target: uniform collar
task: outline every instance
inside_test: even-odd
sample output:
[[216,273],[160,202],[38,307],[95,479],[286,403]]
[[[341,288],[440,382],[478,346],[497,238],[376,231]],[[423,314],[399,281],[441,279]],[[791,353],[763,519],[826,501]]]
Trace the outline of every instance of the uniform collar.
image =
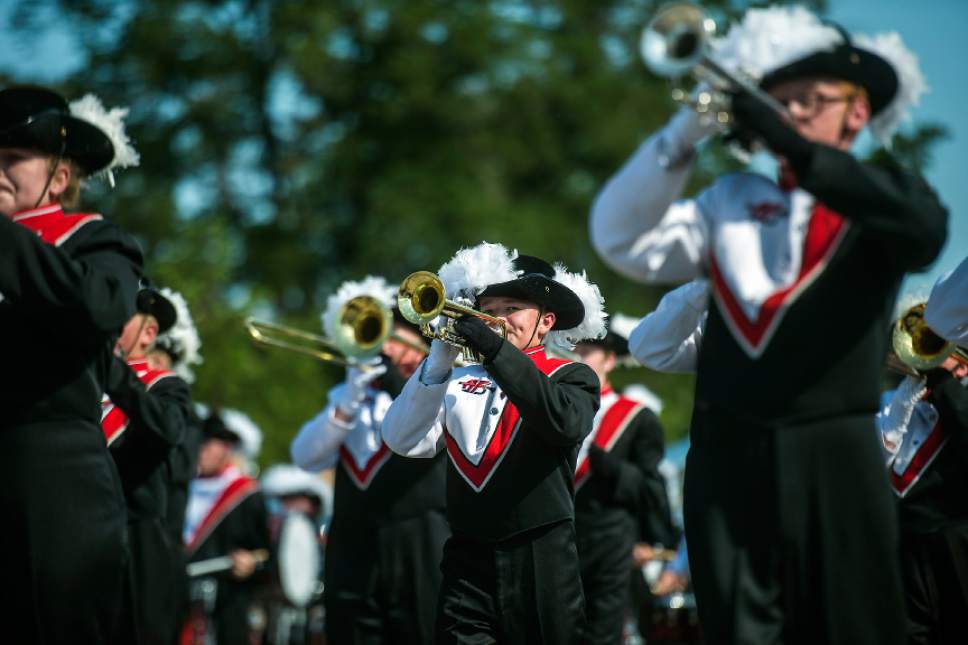
[[20,222],[27,219],[45,215],[58,214],[63,214],[62,206],[58,203],[54,203],[39,207],[38,208],[21,211],[13,215],[12,219],[16,222]]

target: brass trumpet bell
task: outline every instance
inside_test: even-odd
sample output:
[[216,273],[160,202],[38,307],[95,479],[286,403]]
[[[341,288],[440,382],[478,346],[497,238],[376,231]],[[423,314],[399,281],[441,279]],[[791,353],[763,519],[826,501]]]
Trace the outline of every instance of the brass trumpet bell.
[[[507,339],[506,322],[446,298],[446,290],[444,284],[436,274],[426,271],[417,271],[406,277],[401,284],[398,293],[398,307],[402,315],[409,321],[419,326],[423,335],[431,339],[438,339],[461,348],[464,363],[481,362],[481,358],[467,346],[465,340],[453,329],[454,321],[465,315],[476,316],[493,328],[497,328],[502,338]],[[446,319],[445,324],[433,329],[429,323],[441,315]]]
[[906,310],[895,323],[892,335],[892,343],[894,352],[903,364],[919,372],[927,371],[938,367],[950,357],[968,364],[968,356],[953,343],[946,341],[932,330],[924,320],[925,303],[919,303]]

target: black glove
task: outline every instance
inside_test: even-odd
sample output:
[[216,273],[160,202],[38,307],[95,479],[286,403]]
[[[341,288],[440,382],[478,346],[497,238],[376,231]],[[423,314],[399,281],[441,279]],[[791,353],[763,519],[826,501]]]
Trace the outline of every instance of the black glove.
[[468,345],[482,356],[485,362],[490,362],[495,358],[504,341],[500,336],[491,329],[478,317],[465,314],[454,323],[454,330],[466,340]]
[[621,461],[595,444],[590,446],[588,454],[589,464],[593,474],[602,478],[610,482],[616,480],[619,476],[621,468]]
[[[799,176],[809,167],[815,145],[804,138],[773,109],[747,92],[741,92],[731,94],[731,110],[736,123],[736,128],[740,133],[745,132],[751,133],[760,138],[773,152],[786,158],[795,173]],[[742,140],[743,134],[736,135]]]

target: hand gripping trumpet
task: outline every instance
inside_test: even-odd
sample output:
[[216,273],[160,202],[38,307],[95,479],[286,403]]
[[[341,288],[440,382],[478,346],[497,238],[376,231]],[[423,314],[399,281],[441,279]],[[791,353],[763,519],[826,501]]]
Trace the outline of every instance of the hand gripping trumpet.
[[[660,9],[643,31],[640,40],[640,53],[645,64],[657,75],[673,79],[672,99],[690,106],[698,113],[714,122],[724,132],[732,128],[733,120],[730,110],[730,92],[745,92],[783,115],[787,112],[784,106],[758,87],[752,80],[727,70],[709,56],[709,41],[715,35],[716,25],[699,7],[687,2],[675,2]],[[678,83],[678,79],[689,73],[710,87],[698,91],[693,99]]]
[[[481,359],[466,343],[463,337],[456,333],[453,328],[454,322],[464,315],[471,315],[479,318],[493,328],[497,327],[502,338],[507,339],[506,323],[501,319],[487,315],[472,308],[447,299],[444,285],[438,276],[429,271],[417,271],[406,277],[401,284],[398,294],[398,307],[402,315],[409,321],[419,326],[423,335],[432,339],[438,339],[462,349],[463,363],[480,363]],[[446,322],[435,329],[429,323],[439,316],[445,316]]]
[[425,347],[391,333],[393,321],[392,312],[373,297],[362,295],[347,300],[340,308],[339,322],[334,338],[328,338],[285,325],[247,318],[245,326],[253,342],[260,345],[288,350],[308,356],[324,362],[347,366],[351,365],[364,366],[367,360],[379,354],[385,341],[389,338],[425,353]]

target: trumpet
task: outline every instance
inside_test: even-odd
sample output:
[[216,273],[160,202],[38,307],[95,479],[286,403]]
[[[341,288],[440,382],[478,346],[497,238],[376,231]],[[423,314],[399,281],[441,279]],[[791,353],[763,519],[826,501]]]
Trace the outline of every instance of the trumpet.
[[915,374],[937,368],[950,357],[968,366],[968,354],[954,343],[946,341],[932,330],[924,320],[925,303],[918,303],[911,307],[901,315],[894,325],[892,336],[893,351],[901,365],[905,366]]
[[[406,277],[401,284],[398,293],[398,307],[403,317],[414,324],[419,325],[423,335],[432,339],[438,339],[461,348],[464,363],[481,362],[481,358],[467,345],[465,340],[453,328],[455,321],[464,315],[470,315],[479,318],[493,328],[497,327],[502,338],[507,339],[507,330],[505,321],[491,316],[446,298],[444,284],[436,274],[426,271],[417,271]],[[446,318],[446,323],[433,329],[429,323],[442,315]]]
[[286,325],[258,320],[250,317],[245,320],[245,327],[253,342],[259,345],[278,348],[302,354],[324,362],[347,366],[362,366],[366,360],[379,354],[385,341],[391,339],[426,354],[426,347],[392,333],[392,312],[371,296],[356,296],[342,305],[335,337],[329,338]]
[[[786,114],[786,108],[771,96],[762,90],[752,80],[726,70],[708,55],[709,41],[715,35],[716,25],[698,6],[684,2],[676,2],[663,7],[644,28],[640,40],[640,54],[645,64],[657,75],[673,79],[672,98],[677,102],[689,105],[698,113],[715,122],[721,131],[726,131],[733,125],[729,92],[745,92],[781,114]],[[678,83],[678,78],[691,73],[696,79],[709,85],[709,89],[700,90],[693,99]]]

